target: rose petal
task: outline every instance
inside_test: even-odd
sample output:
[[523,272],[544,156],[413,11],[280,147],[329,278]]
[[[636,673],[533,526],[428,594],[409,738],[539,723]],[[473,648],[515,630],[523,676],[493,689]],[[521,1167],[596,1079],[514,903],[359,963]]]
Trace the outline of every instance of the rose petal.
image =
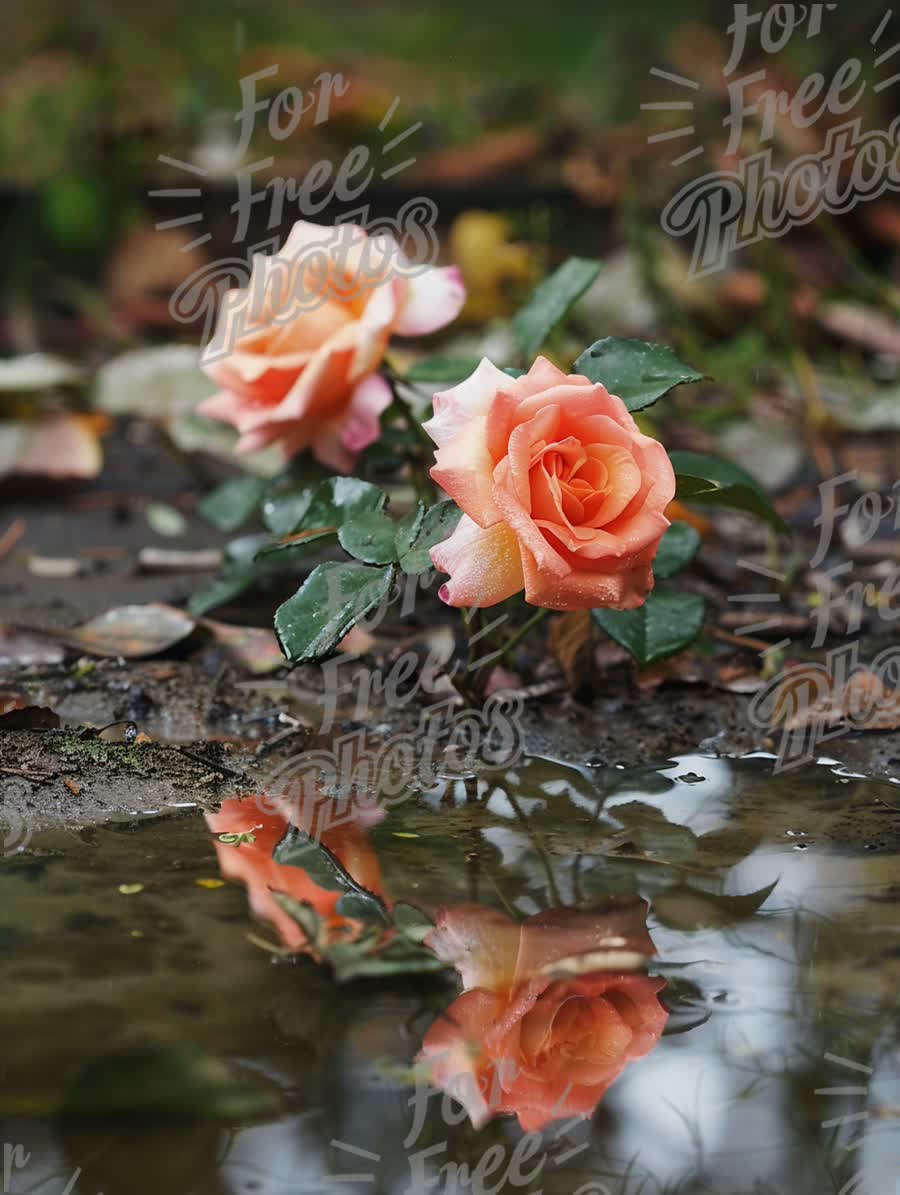
[[450,574],[450,580],[440,588],[440,598],[450,606],[476,606],[483,608],[497,604],[521,590],[524,584],[521,555],[516,537],[510,528],[500,522],[485,530],[464,514],[451,537],[431,549],[431,560],[438,570]]
[[394,327],[398,335],[405,336],[427,335],[452,322],[459,313],[465,301],[466,293],[460,270],[455,266],[440,268],[427,268],[418,270],[407,278],[406,296]]

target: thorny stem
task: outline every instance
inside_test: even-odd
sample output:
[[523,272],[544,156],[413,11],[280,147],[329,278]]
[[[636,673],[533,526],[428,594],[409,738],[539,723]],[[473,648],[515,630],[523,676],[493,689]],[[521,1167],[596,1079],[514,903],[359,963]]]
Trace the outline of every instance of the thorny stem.
[[528,633],[531,629],[543,620],[550,612],[548,609],[540,608],[512,635],[503,648],[501,653],[500,660],[506,659],[510,653]]
[[479,666],[475,668],[474,653],[475,644],[480,639],[489,647],[492,636],[483,634],[483,612],[480,607],[462,608],[461,614],[467,637],[467,648],[465,665],[462,676],[450,676],[451,681],[458,692],[467,703],[480,704],[483,699],[485,685],[492,669],[503,661],[531,630],[551,612],[546,609],[540,608],[496,650],[484,652]]
[[400,379],[390,371],[386,375],[391,388],[396,409],[402,416],[408,428],[417,441],[421,451],[421,458],[413,468],[413,481],[417,494],[428,504],[438,501],[438,489],[431,477],[428,467],[428,461],[434,454],[435,446],[417,418],[410,404],[400,395],[397,384]]

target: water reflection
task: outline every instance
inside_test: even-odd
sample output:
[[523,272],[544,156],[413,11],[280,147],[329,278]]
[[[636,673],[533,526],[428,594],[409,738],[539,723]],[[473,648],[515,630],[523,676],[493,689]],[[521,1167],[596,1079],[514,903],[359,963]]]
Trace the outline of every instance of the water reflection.
[[537,1132],[555,1120],[589,1116],[627,1064],[647,1055],[658,1042],[668,1017],[657,996],[665,981],[620,970],[623,962],[635,966],[654,951],[645,923],[646,904],[633,901],[609,911],[560,908],[533,916],[520,923],[483,906],[463,905],[443,910],[426,942],[441,959],[457,967],[465,990],[439,1015],[425,1036],[420,1059],[430,1064],[431,1082],[460,1100],[475,1127],[482,1127],[495,1113],[515,1113],[524,1132]]
[[[767,758],[733,761],[694,756],[630,773],[528,759],[510,773],[442,783],[396,811],[336,827],[323,858],[311,853],[302,822],[288,809],[235,799],[206,822],[193,811],[74,833],[47,830],[0,866],[0,1147],[15,1146],[0,1184],[10,1194],[112,1195],[295,1195],[307,1191],[530,1191],[633,1195],[896,1195],[900,1149],[900,1020],[900,802],[897,787],[814,767],[779,780]],[[146,1072],[134,1068],[137,1046],[145,1058],[194,1059],[204,1080],[188,1108],[158,1090],[151,1115]],[[132,1067],[114,1102],[104,1076],[112,1056]],[[86,1074],[95,1078],[93,1119],[72,1115]],[[251,1114],[227,1101],[254,1090],[266,1096]],[[289,955],[261,949],[273,930]]]
[[[244,883],[255,915],[275,928],[285,948],[295,952],[312,946],[307,931],[279,905],[274,893],[282,893],[312,910],[329,942],[358,935],[361,923],[338,912],[342,893],[339,886],[324,887],[305,868],[277,861],[277,849],[292,826],[302,834],[309,832],[295,805],[255,795],[224,800],[218,812],[204,815],[214,838],[221,875]],[[368,839],[368,829],[381,815],[375,809],[362,818],[350,819],[324,830],[317,839],[323,858],[342,867],[360,886],[375,895],[382,895],[382,883],[378,859]]]

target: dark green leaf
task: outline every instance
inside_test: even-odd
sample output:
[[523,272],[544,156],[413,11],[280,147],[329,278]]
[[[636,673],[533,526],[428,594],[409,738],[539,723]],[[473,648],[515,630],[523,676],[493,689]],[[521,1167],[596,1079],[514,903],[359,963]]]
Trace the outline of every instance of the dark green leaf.
[[611,805],[607,811],[615,820],[623,823],[624,829],[616,834],[612,842],[616,849],[632,848],[649,857],[675,861],[687,859],[694,855],[697,849],[698,839],[688,827],[670,822],[658,808],[641,801],[630,801],[626,803]]
[[199,511],[207,520],[224,532],[234,532],[246,523],[262,502],[266,489],[266,483],[260,478],[248,476],[228,480],[206,495],[199,505]]
[[393,567],[372,568],[353,562],[327,562],[316,567],[295,595],[280,606],[275,614],[275,630],[287,658],[295,662],[318,660],[332,652],[343,637],[357,622],[382,601],[389,591],[395,572]]
[[394,922],[398,930],[406,937],[416,942],[421,942],[434,928],[434,922],[423,912],[414,906],[403,903],[396,903],[392,910]]
[[386,503],[386,496],[382,490],[368,482],[352,477],[334,477],[320,484],[315,491],[308,507],[295,531],[326,526],[340,526],[364,513],[383,510]]
[[664,534],[653,562],[653,571],[656,578],[666,579],[676,574],[692,560],[701,543],[701,536],[693,527],[686,523],[678,521],[673,523]]
[[356,559],[368,564],[388,564],[396,560],[397,552],[395,545],[395,525],[391,519],[379,509],[356,514],[339,528],[338,535],[339,542],[346,552]]
[[591,611],[595,620],[607,634],[627,650],[643,666],[665,658],[684,649],[696,638],[702,628],[704,617],[704,602],[700,596],[656,588],[651,593],[642,607],[628,611],[597,609]]
[[683,450],[673,450],[669,454],[675,473],[717,482],[723,485],[739,485],[758,490],[761,494],[765,493],[759,481],[749,472],[728,460],[704,454]]
[[400,555],[400,564],[403,571],[412,575],[424,572],[431,568],[430,549],[447,538],[457,525],[463,513],[450,499],[431,506],[425,514],[417,535],[408,551]]
[[256,557],[256,561],[264,561],[290,553],[294,554],[288,558],[292,561],[296,559],[302,560],[305,554],[304,549],[322,539],[336,534],[337,527],[328,527],[312,528],[286,536],[278,541],[267,544],[260,549]]
[[575,361],[574,372],[604,385],[610,393],[620,397],[629,411],[636,411],[651,405],[670,390],[679,385],[703,380],[703,375],[682,363],[668,347],[636,340],[613,337],[607,337],[594,343]]
[[526,359],[531,358],[546,340],[547,336],[565,315],[571,306],[595,280],[601,267],[601,262],[575,257],[570,257],[536,288],[528,303],[518,312],[513,321],[513,331],[520,350]]
[[265,526],[276,536],[287,536],[299,528],[312,500],[316,487],[304,484],[269,495],[264,501],[262,509],[262,519]]
[[759,489],[743,485],[731,485],[683,474],[677,474],[676,498],[685,502],[723,506],[756,515],[768,523],[777,531],[790,535],[790,529]]
[[299,868],[320,887],[328,891],[338,891],[343,893],[338,904],[338,911],[341,915],[367,921],[387,923],[391,920],[382,899],[358,884],[336,856],[321,841],[294,827],[290,827],[277,845],[272,855],[273,861],[281,865]]
[[333,943],[325,949],[325,957],[334,970],[335,977],[340,983],[355,978],[374,978],[409,974],[430,973],[446,970],[446,965],[431,952],[404,938],[397,938],[379,949],[373,949],[374,944],[365,941]]
[[397,524],[395,532],[395,541],[397,557],[401,557],[409,552],[421,528],[426,512],[426,507],[422,501],[417,501],[415,507],[406,514]]
[[404,380],[410,383],[437,384],[457,384],[467,379],[477,368],[480,362],[480,358],[451,358],[430,358],[415,364],[408,371]]
[[728,895],[710,892],[687,885],[680,885],[660,894],[654,899],[653,908],[657,920],[665,926],[683,931],[719,928],[737,923],[748,918],[758,911],[777,886],[776,880],[758,891],[737,895]]
[[231,601],[249,588],[259,579],[275,571],[272,566],[261,565],[256,559],[258,552],[269,540],[264,534],[243,535],[225,546],[225,563],[219,576],[208,586],[193,594],[189,602],[189,610],[192,615],[199,617],[214,609]]
[[200,617],[213,610],[230,602],[251,587],[255,581],[255,574],[251,569],[243,568],[224,572],[207,586],[193,593],[188,603],[188,610],[194,617]]
[[330,526],[339,527],[346,521],[364,512],[383,509],[387,499],[384,492],[370,483],[354,477],[332,477],[311,488],[306,486],[287,490],[269,497],[263,506],[263,521],[273,534],[285,536],[307,529]]

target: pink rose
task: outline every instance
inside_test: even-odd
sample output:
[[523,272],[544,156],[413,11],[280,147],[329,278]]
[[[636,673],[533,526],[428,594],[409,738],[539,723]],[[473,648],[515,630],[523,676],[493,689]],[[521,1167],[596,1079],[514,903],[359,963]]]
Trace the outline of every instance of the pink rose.
[[434,565],[451,576],[439,593],[452,606],[493,606],[523,589],[528,603],[556,610],[608,607],[627,610],[642,605],[653,585],[651,563],[669,522],[664,513],[675,492],[674,470],[662,444],[641,433],[622,401],[580,375],[565,375],[544,358],[538,358],[527,375],[515,381],[484,358],[472,376],[455,388],[435,396],[435,416],[424,426],[438,446],[432,477],[465,512],[453,535],[430,551]]
[[[440,958],[458,966],[465,990],[429,1028],[418,1060],[429,1063],[432,1083],[461,1101],[476,1128],[498,1113],[515,1113],[524,1131],[537,1132],[553,1120],[590,1115],[603,1095],[628,1064],[646,1056],[658,1042],[669,1016],[657,997],[665,981],[620,968],[654,952],[645,927],[646,905],[640,901],[602,913],[557,908],[517,923],[500,913],[474,904],[443,911],[426,943]],[[605,961],[616,969],[600,969]]]
[[414,336],[429,334],[455,319],[466,295],[457,267],[436,268],[411,266],[395,242],[388,236],[369,237],[362,228],[348,224],[330,228],[299,220],[277,256],[256,256],[248,289],[228,292],[220,310],[217,331],[204,356],[206,372],[222,389],[199,406],[200,413],[231,424],[240,432],[238,451],[253,451],[279,442],[287,459],[308,447],[325,466],[348,473],[358,453],[379,437],[379,417],[393,398],[388,383],[376,373],[392,334]]

